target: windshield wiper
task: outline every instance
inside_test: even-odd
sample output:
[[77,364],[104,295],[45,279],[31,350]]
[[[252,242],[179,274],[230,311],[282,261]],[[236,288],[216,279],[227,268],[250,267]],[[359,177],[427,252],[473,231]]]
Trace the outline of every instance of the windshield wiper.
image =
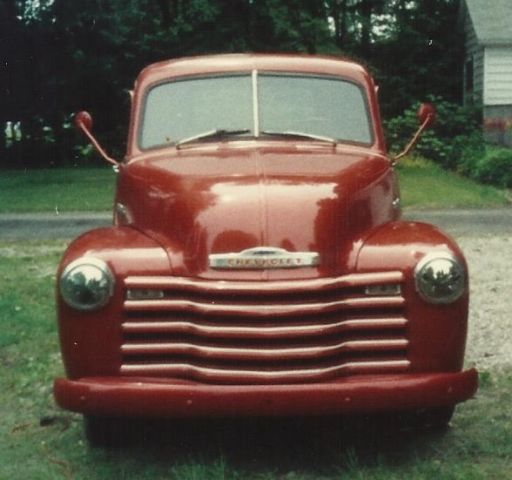
[[231,129],[233,130],[225,129],[215,129],[208,131],[204,132],[179,140],[175,145],[178,149],[183,145],[189,143],[199,140],[210,138],[221,137],[235,135],[242,135],[250,132],[250,129]]
[[290,137],[296,137],[312,139],[327,142],[336,145],[338,141],[330,137],[313,134],[308,133],[304,132],[292,131],[271,131],[265,130],[260,132],[261,133],[267,135],[281,136]]

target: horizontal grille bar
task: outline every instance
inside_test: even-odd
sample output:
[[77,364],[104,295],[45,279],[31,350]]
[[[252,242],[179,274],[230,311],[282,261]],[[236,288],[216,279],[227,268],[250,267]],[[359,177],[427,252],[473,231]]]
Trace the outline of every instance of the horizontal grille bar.
[[122,324],[122,332],[129,334],[172,334],[191,335],[199,337],[230,339],[242,338],[249,339],[283,339],[310,336],[327,336],[354,331],[377,330],[386,330],[402,328],[408,323],[404,317],[390,318],[362,319],[337,321],[330,323],[317,322],[305,325],[277,325],[267,326],[263,325],[253,326],[245,326],[231,325],[194,323],[189,321],[155,320],[130,321]]
[[157,364],[123,365],[121,369],[121,374],[132,375],[166,376],[186,378],[209,383],[246,383],[260,384],[283,383],[296,383],[326,381],[340,376],[356,374],[375,373],[385,373],[409,370],[410,364],[409,360],[389,360],[385,361],[356,361],[337,366],[322,368],[298,369],[265,371],[265,370],[226,369],[202,367],[190,364]]
[[124,278],[125,288],[145,288],[196,292],[204,294],[234,294],[249,293],[253,295],[280,295],[289,293],[320,292],[327,290],[332,290],[380,284],[397,284],[403,282],[405,276],[399,271],[392,271],[388,272],[350,274],[339,277],[302,280],[261,282],[257,281],[223,281],[199,280],[182,277],[147,277],[141,276]]
[[280,361],[295,360],[318,359],[323,357],[352,352],[371,352],[390,351],[404,349],[408,346],[408,341],[404,339],[381,339],[379,340],[358,340],[348,341],[337,344],[325,346],[282,348],[246,348],[207,346],[183,343],[139,343],[122,345],[121,350],[125,355],[157,355],[161,354],[173,356],[178,355],[196,356],[202,358],[241,361],[249,360],[258,361],[275,361],[277,357]]
[[369,297],[365,298],[354,298],[330,302],[320,303],[259,305],[255,304],[240,304],[242,305],[215,302],[209,303],[196,302],[191,300],[125,300],[124,307],[126,311],[165,311],[188,312],[204,315],[237,316],[248,315],[258,317],[269,317],[303,315],[311,314],[328,313],[341,310],[370,308],[374,309],[383,308],[398,308],[404,305],[404,297]]

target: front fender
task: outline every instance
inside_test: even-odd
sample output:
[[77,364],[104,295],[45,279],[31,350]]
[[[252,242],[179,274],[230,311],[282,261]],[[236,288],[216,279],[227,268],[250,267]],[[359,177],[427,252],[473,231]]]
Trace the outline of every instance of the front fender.
[[419,222],[411,222],[397,221],[382,225],[366,238],[358,253],[356,263],[356,270],[362,272],[372,270],[378,265],[380,269],[385,270],[399,268],[406,272],[414,268],[420,259],[428,253],[435,252],[453,253],[466,267],[464,255],[454,240],[435,226]]
[[109,227],[89,231],[72,242],[64,254],[57,273],[57,285],[61,273],[67,264],[80,257],[87,256],[101,259],[106,262],[114,275],[115,283],[114,294],[107,305],[95,311],[81,312],[70,307],[62,300],[58,287],[56,293],[57,313],[62,355],[67,375],[71,378],[78,378],[89,375],[116,375],[121,361],[121,353],[119,349],[122,334],[120,326],[123,320],[123,303],[125,294],[124,279],[130,275],[171,275],[171,269],[167,253],[158,244],[141,233],[129,227]]
[[377,271],[400,270],[404,275],[404,281],[401,287],[406,302],[404,314],[408,321],[409,355],[413,371],[459,371],[462,367],[466,341],[469,294],[468,277],[466,273],[466,286],[464,294],[456,301],[447,305],[436,305],[423,300],[416,291],[414,279],[414,270],[417,264],[425,255],[437,252],[441,254],[452,253],[468,271],[463,253],[453,239],[435,227],[426,223],[397,221],[386,224],[380,227],[367,238],[358,252],[355,270],[360,273]]
[[90,256],[105,260],[117,278],[143,272],[147,275],[169,274],[171,267],[168,256],[163,248],[156,242],[133,228],[127,227],[114,227],[99,228],[89,231],[77,238],[69,245],[60,262],[58,274],[72,261],[82,256]]

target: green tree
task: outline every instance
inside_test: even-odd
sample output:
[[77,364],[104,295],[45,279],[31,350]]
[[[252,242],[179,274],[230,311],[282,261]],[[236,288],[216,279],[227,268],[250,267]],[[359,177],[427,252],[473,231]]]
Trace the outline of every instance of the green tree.
[[6,67],[0,79],[0,132],[7,122],[20,122],[24,138],[13,148],[6,145],[5,136],[0,133],[0,162],[15,166],[38,165],[75,161],[74,145],[79,137],[68,127],[71,114],[80,109],[89,109],[97,120],[95,130],[105,145],[114,145],[114,156],[122,156],[128,116],[129,98],[126,91],[132,87],[135,76],[146,65],[155,61],[187,55],[227,52],[289,52],[341,54],[361,61],[369,67],[381,86],[381,98],[384,114],[395,116],[416,101],[432,94],[455,100],[459,90],[458,62],[461,40],[455,31],[457,0],[82,0],[3,0],[0,6],[0,60]]

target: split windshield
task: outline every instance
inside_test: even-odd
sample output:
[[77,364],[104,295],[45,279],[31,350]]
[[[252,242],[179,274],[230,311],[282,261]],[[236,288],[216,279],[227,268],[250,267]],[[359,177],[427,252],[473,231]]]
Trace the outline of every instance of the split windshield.
[[150,89],[146,97],[139,137],[140,148],[146,149],[176,144],[191,139],[205,140],[215,138],[215,132],[225,136],[234,135],[238,138],[250,138],[262,136],[293,136],[294,134],[364,144],[372,143],[371,126],[363,89],[355,84],[338,78],[285,74],[258,73],[235,75],[192,78],[160,84]]

